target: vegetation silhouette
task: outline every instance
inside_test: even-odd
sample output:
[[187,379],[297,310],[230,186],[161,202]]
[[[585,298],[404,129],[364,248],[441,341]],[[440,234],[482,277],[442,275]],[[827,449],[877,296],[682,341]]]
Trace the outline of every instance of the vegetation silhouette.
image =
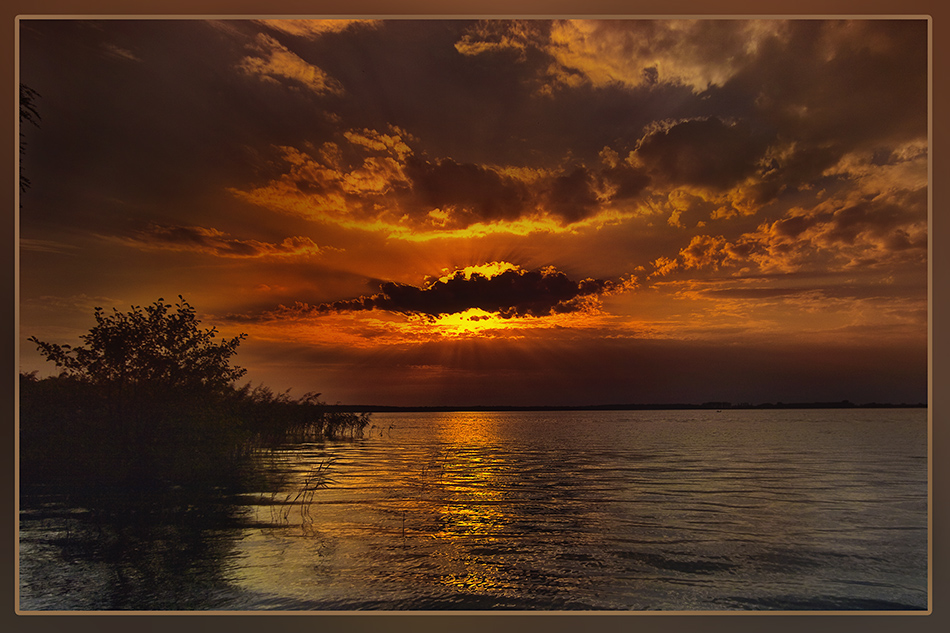
[[[39,127],[40,116],[36,104],[36,100],[41,95],[25,84],[19,83],[19,121],[21,125],[26,122]],[[24,134],[21,130],[19,133],[19,154],[20,158],[19,175],[19,181],[20,193],[24,193],[29,188],[31,184],[30,180],[24,175],[22,161],[26,151],[26,143],[24,139]]]
[[370,415],[329,410],[313,393],[297,399],[264,387],[234,386],[246,371],[230,363],[245,335],[218,341],[216,328],[202,329],[193,307],[181,297],[174,306],[161,299],[144,308],[135,306],[128,312],[95,310],[96,325],[82,337],[83,346],[60,345],[29,338],[46,358],[60,368],[60,375],[38,380],[36,373],[20,375],[20,487],[40,486],[46,490],[76,496],[102,504],[106,499],[122,507],[138,501],[150,502],[171,497],[193,503],[229,491],[240,492],[254,476],[252,457],[256,451],[288,442],[362,435]]

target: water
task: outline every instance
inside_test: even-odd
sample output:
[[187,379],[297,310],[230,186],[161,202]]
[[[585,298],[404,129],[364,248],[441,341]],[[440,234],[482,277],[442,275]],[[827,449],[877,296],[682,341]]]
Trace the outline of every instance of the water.
[[216,510],[128,525],[93,525],[81,510],[48,506],[20,516],[20,610],[450,610],[918,610],[927,608],[927,414],[918,410],[661,411],[375,414],[363,440],[298,445],[261,458],[280,483],[280,490],[249,493]]

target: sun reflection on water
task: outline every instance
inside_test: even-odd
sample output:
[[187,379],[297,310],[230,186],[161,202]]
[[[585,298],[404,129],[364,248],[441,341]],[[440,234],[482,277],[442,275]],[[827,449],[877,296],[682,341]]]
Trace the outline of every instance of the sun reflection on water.
[[452,552],[447,560],[441,562],[445,568],[441,583],[469,592],[498,591],[513,585],[506,577],[506,568],[510,562],[503,566],[502,555],[511,536],[510,527],[515,520],[508,498],[511,468],[499,447],[504,441],[503,419],[495,413],[449,413],[437,421],[437,438],[442,448],[444,462],[441,494],[432,510],[436,517],[437,528],[431,536],[443,542],[458,545],[441,551]]

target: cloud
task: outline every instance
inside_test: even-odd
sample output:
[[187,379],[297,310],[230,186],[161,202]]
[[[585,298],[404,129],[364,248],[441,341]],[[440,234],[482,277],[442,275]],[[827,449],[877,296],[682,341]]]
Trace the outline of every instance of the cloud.
[[737,111],[735,105],[745,103],[745,119],[758,125],[761,134],[771,134],[770,153],[775,161],[767,182],[774,191],[785,187],[799,189],[817,181],[851,152],[885,152],[908,143],[919,144],[927,138],[927,22],[920,20],[798,20],[787,23],[783,37],[766,40],[727,83],[707,92],[709,106]]
[[77,251],[79,248],[74,245],[52,240],[32,239],[20,237],[19,242],[20,251],[28,251],[44,253],[68,253]]
[[586,85],[597,87],[620,85],[631,88],[650,86],[660,82],[684,85],[696,92],[727,82],[767,39],[781,36],[785,23],[780,21],[741,20],[559,20],[538,24],[522,21],[502,21],[493,20],[476,23],[457,41],[456,48],[462,54],[475,55],[514,51],[523,62],[530,51],[545,55],[549,61],[536,79],[544,86],[541,92],[551,94],[560,88],[576,88]]
[[641,138],[636,149],[631,156],[631,160],[642,166],[654,177],[674,185],[683,184],[709,188],[720,191],[730,188],[756,172],[759,160],[767,146],[767,142],[755,137],[745,124],[737,123],[727,123],[714,117],[676,122],[658,126]]
[[403,162],[412,151],[403,138],[412,139],[405,131],[391,125],[389,133],[381,133],[375,130],[365,129],[358,131],[348,131],[344,133],[345,139],[355,146],[360,146],[372,151],[383,152],[393,156]]
[[926,261],[928,244],[927,195],[926,188],[913,191],[901,191],[870,197],[855,196],[825,201],[810,210],[795,208],[779,219],[762,223],[755,231],[745,233],[732,240],[723,236],[695,235],[675,259],[663,257],[656,260],[651,278],[666,276],[677,270],[713,270],[730,269],[750,274],[767,274],[799,272],[830,273],[851,270],[897,270],[902,265],[921,267]]
[[643,169],[633,167],[628,164],[617,164],[603,169],[599,174],[599,189],[603,192],[598,195],[599,199],[623,201],[638,197],[647,187],[651,183],[651,179]]
[[[518,50],[521,69],[557,103],[582,96],[590,103],[611,103],[613,108],[631,111],[624,121],[645,119],[643,128],[630,127],[618,134],[617,145],[639,144],[642,162],[654,180],[652,187],[687,185],[723,192],[735,187],[734,202],[727,204],[723,216],[753,213],[782,194],[810,189],[833,169],[842,177],[849,156],[892,151],[898,147],[927,141],[927,30],[923,20],[558,20],[528,29],[520,23],[494,20],[476,23],[466,31],[455,47],[471,55],[491,56],[502,50]],[[689,88],[689,93],[672,90],[677,86]],[[673,115],[677,123],[661,123]]]
[[822,176],[850,180],[856,187],[868,194],[891,191],[923,189],[928,186],[928,163],[929,153],[926,140],[921,139],[894,146],[882,146],[871,149],[857,150],[843,155],[837,164],[825,170]]
[[142,61],[136,54],[129,50],[110,43],[103,44],[103,49],[110,55],[119,58],[131,61],[138,62]]
[[481,20],[466,31],[455,45],[456,50],[463,55],[474,56],[489,53],[515,53],[520,60],[525,61],[529,49],[543,47],[547,34],[546,25],[542,22],[527,20]]
[[268,19],[256,20],[256,22],[278,31],[297,36],[305,37],[313,39],[328,33],[338,33],[355,28],[377,28],[382,24],[380,20],[364,19]]
[[373,130],[351,131],[343,134],[342,144],[327,142],[315,151],[305,152],[293,147],[277,147],[287,168],[283,174],[262,186],[247,191],[234,188],[230,190],[237,197],[269,209],[317,221],[334,222],[346,226],[357,226],[371,228],[375,225],[397,225],[404,213],[397,198],[389,199],[395,192],[408,190],[410,183],[405,173],[405,160],[409,151],[398,128],[392,128],[387,135]]
[[433,161],[417,158],[409,162],[407,171],[412,194],[423,208],[442,210],[452,226],[463,227],[475,222],[490,222],[515,219],[533,210],[534,205],[529,185],[523,181],[482,166],[471,164],[461,164],[451,159]]
[[[426,279],[421,286],[392,282],[383,282],[377,294],[313,306],[302,304],[284,309],[291,312],[324,313],[339,313],[378,310],[402,314],[429,317],[461,313],[474,309],[508,318],[523,317],[539,317],[590,310],[595,305],[597,297],[621,292],[632,286],[634,282],[591,279],[573,281],[566,274],[552,267],[528,270],[509,264],[495,263],[486,267],[458,270],[451,274]],[[493,272],[480,272],[493,267]]]
[[249,75],[256,76],[265,81],[281,84],[300,85],[318,94],[339,94],[343,92],[341,84],[319,68],[305,61],[271,36],[262,33],[257,36],[252,48],[258,56],[246,56],[237,67]]
[[284,174],[259,187],[249,190],[231,189],[232,194],[257,205],[314,220],[369,230],[384,230],[394,235],[437,233],[464,230],[475,225],[492,226],[500,230],[519,228],[518,222],[535,222],[549,231],[590,220],[613,205],[635,199],[651,181],[643,168],[611,160],[595,170],[579,165],[568,168],[545,169],[467,163],[448,158],[431,158],[412,149],[412,136],[392,125],[386,132],[366,129],[345,131],[338,142],[330,142],[306,152],[294,147],[277,147],[287,168]]
[[[926,130],[926,89],[921,90],[919,74],[904,69],[921,67],[920,21],[901,21],[661,20],[489,20],[451,25],[462,29],[454,40],[453,70],[481,73],[495,63],[506,63],[505,81],[535,81],[558,87],[548,100],[514,88],[532,106],[540,136],[533,135],[520,107],[509,110],[525,131],[506,158],[509,162],[446,140],[455,135],[392,106],[396,126],[342,130],[319,147],[301,143],[284,154],[289,164],[284,175],[235,194],[258,205],[315,220],[386,233],[391,237],[422,240],[435,236],[568,231],[661,212],[678,228],[760,214],[779,197],[859,186],[871,194],[926,175]],[[483,108],[485,121],[508,117],[495,110],[511,103],[485,96],[475,78],[465,101]],[[894,97],[892,86],[907,87],[908,103]],[[589,131],[574,137],[554,136],[560,129]],[[418,80],[413,85],[428,91],[432,87]],[[342,74],[348,85],[360,82]],[[542,177],[522,177],[533,170]]]
[[567,223],[572,223],[591,216],[596,210],[598,200],[592,190],[591,174],[583,167],[577,167],[569,173],[555,177],[548,189],[545,202],[548,209]]
[[296,236],[287,238],[278,243],[236,239],[217,229],[192,226],[165,225],[151,224],[146,228],[123,240],[139,248],[195,252],[229,258],[244,258],[310,256],[322,254],[323,250],[309,238]]

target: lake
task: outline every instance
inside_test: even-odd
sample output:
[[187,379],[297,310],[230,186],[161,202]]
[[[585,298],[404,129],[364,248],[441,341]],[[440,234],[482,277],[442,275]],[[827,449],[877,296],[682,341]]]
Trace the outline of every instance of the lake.
[[21,611],[121,610],[428,611],[568,611],[927,610],[928,604],[928,429],[926,409],[563,411],[556,412],[376,413],[363,438],[288,446],[258,456],[270,485],[186,512],[104,524],[84,510],[41,498],[25,505],[20,518],[19,598]]

